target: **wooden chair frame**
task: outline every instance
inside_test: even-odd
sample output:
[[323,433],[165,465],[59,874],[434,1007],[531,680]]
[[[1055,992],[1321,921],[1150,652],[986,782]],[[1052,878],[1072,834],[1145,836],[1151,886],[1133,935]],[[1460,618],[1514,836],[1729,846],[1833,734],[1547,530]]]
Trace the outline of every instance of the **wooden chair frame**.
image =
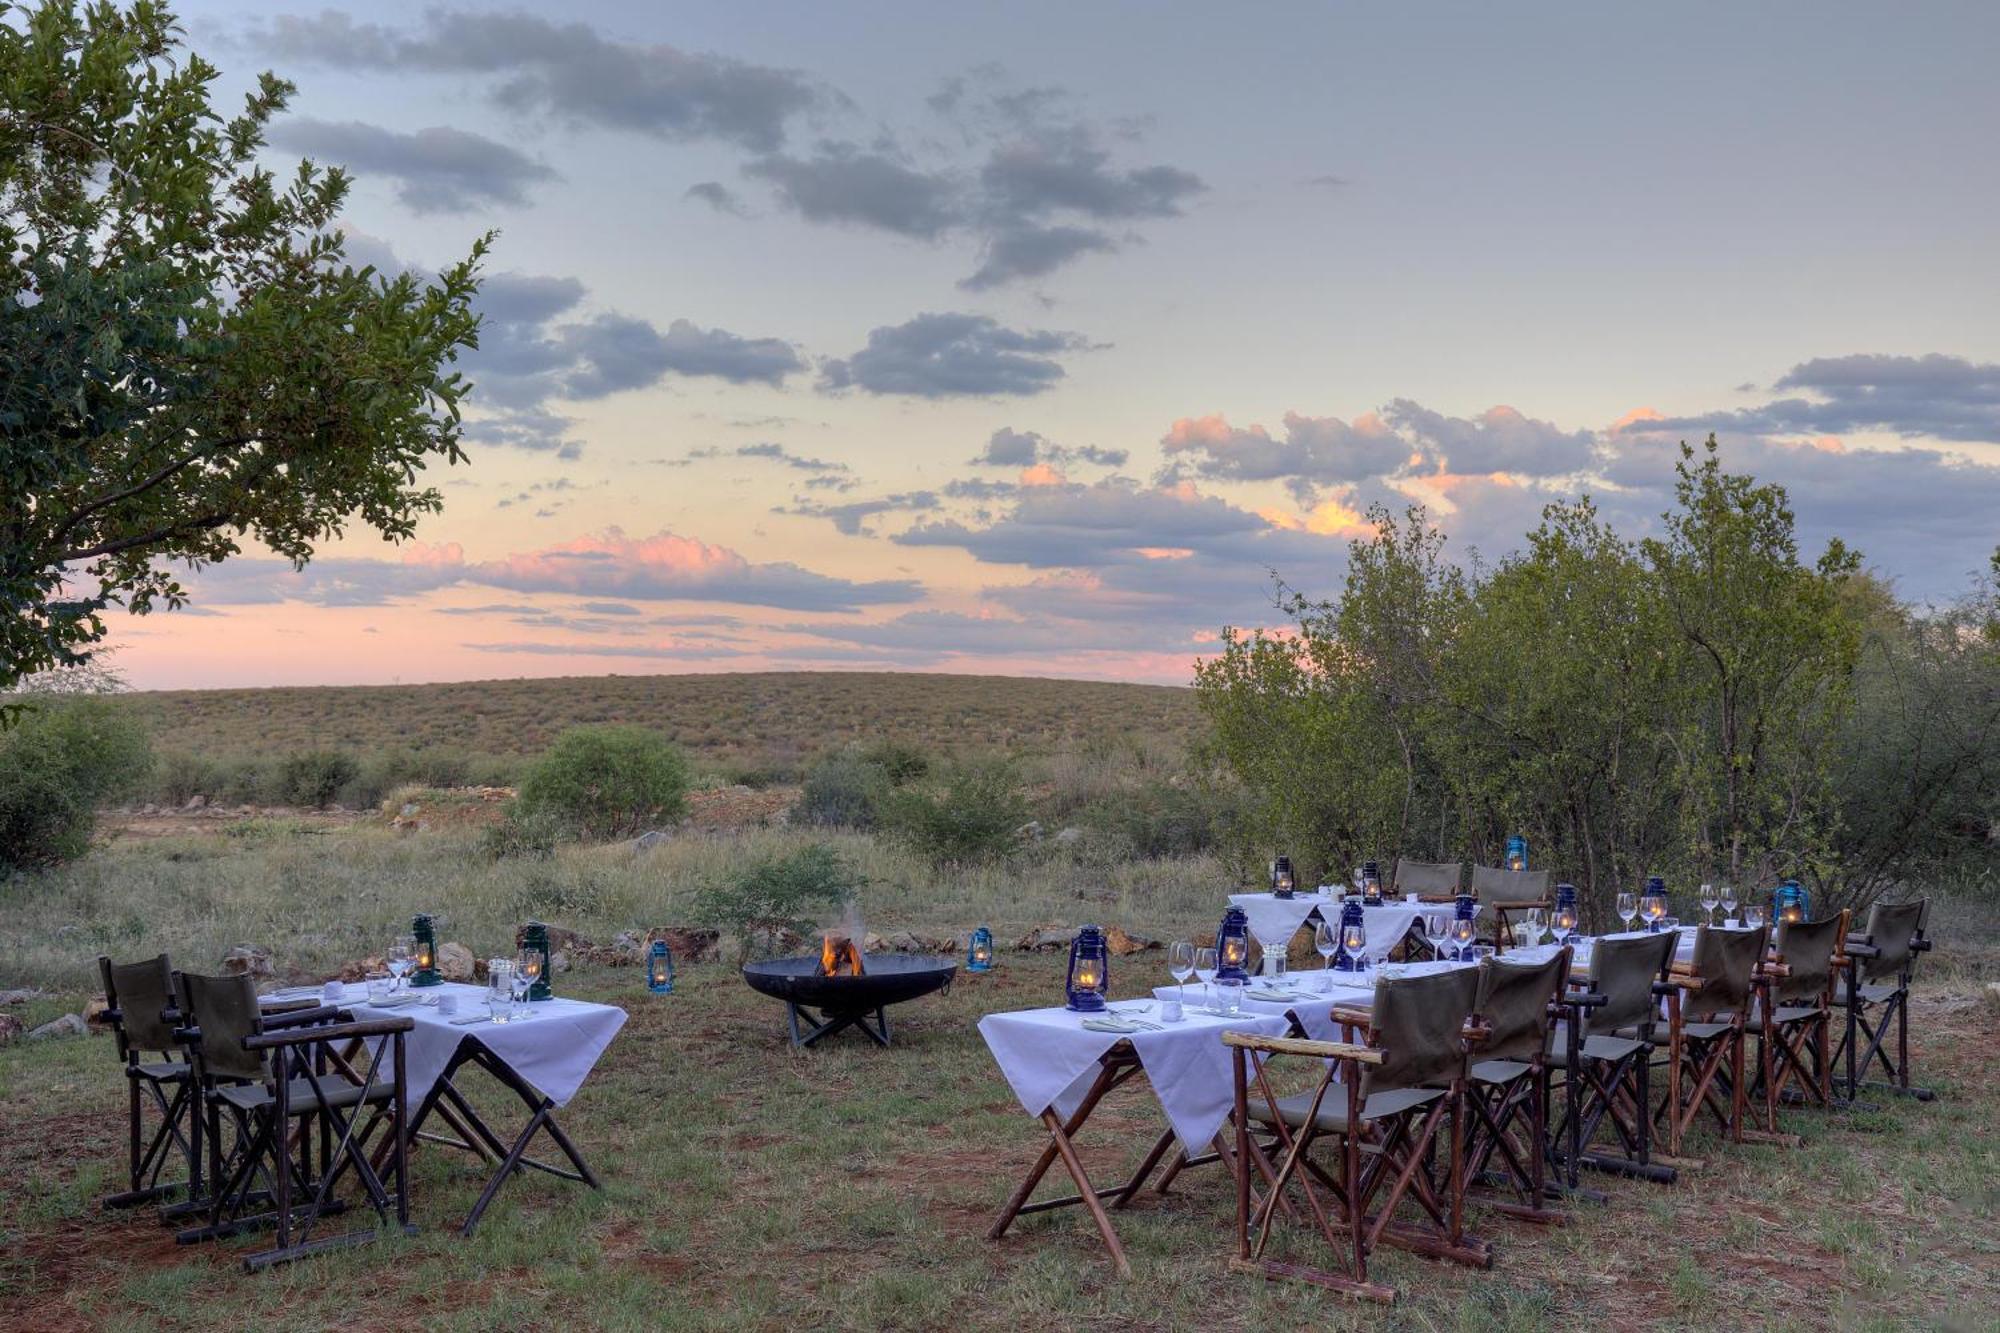
[[[120,1209],[169,1198],[184,1191],[192,1198],[202,1193],[201,1117],[194,1113],[193,1081],[189,1066],[179,1050],[157,1051],[179,1070],[162,1074],[148,1069],[143,1049],[135,1045],[115,982],[114,965],[107,956],[99,955],[98,966],[107,1007],[102,1018],[112,1029],[128,1087],[127,1190],[104,1197],[99,1203],[106,1209]],[[181,1182],[160,1183],[172,1149],[178,1147],[187,1173]],[[145,1134],[145,1108],[150,1103],[160,1118],[150,1137]],[[154,1018],[171,1026],[173,1011],[170,1006]],[[162,954],[160,964],[170,967]]]
[[[1831,1062],[1844,1064],[1845,1098],[1852,1103],[1863,1086],[1924,1101],[1934,1100],[1934,1091],[1911,1084],[1908,1039],[1908,1003],[1916,955],[1931,951],[1934,946],[1927,936],[1925,916],[1920,916],[1894,991],[1880,1000],[1868,1001],[1861,993],[1862,962],[1882,955],[1882,945],[1866,933],[1848,935],[1844,951],[1849,959],[1842,1006],[1846,1009],[1844,1034]],[[1879,1062],[1887,1078],[1886,1082],[1866,1081],[1861,1077]],[[1892,1061],[1886,1046],[1890,1023],[1896,1026],[1895,1057]],[[1880,1017],[1869,1027],[1868,1009],[1879,1004]],[[1857,1055],[1864,1032],[1869,1040],[1865,1051]]]
[[[1563,1193],[1549,1182],[1548,1169],[1554,1154],[1550,1137],[1551,1067],[1547,1047],[1553,1023],[1570,1010],[1564,998],[1568,988],[1569,962],[1567,952],[1543,1020],[1542,1037],[1525,1073],[1504,1084],[1486,1084],[1468,1074],[1466,1104],[1472,1113],[1467,1145],[1467,1179],[1474,1185],[1476,1202],[1506,1215],[1538,1223],[1563,1224],[1568,1214],[1547,1206],[1547,1200]],[[1525,1140],[1514,1129],[1524,1114],[1529,1119]],[[1487,1169],[1497,1155],[1505,1168],[1497,1173]],[[1512,1200],[1497,1196],[1500,1189],[1516,1196]]]
[[[1849,960],[1844,950],[1833,955],[1825,986],[1813,999],[1812,1014],[1781,1022],[1773,984],[1788,961],[1780,955],[1764,972],[1761,997],[1763,1024],[1757,1031],[1764,1126],[1769,1133],[1777,1134],[1777,1109],[1789,1085],[1797,1084],[1799,1098],[1823,1106],[1832,1105],[1832,1076],[1831,1016],[1837,979],[1848,970]],[[1843,909],[1835,937],[1838,950],[1847,937],[1849,913]]]
[[[1702,990],[1702,979],[1676,969],[1671,973],[1666,1000],[1669,1026],[1668,1095],[1655,1117],[1667,1120],[1670,1151],[1675,1158],[1682,1157],[1684,1137],[1703,1109],[1708,1109],[1730,1141],[1737,1143],[1761,1136],[1746,1134],[1744,1123],[1747,1112],[1746,1046],[1751,1008],[1757,1002],[1765,964],[1759,963],[1738,1007],[1705,1022],[1721,1022],[1722,1030],[1708,1037],[1688,1034],[1683,1009],[1684,996]],[[1768,927],[1762,932],[1768,945]]]

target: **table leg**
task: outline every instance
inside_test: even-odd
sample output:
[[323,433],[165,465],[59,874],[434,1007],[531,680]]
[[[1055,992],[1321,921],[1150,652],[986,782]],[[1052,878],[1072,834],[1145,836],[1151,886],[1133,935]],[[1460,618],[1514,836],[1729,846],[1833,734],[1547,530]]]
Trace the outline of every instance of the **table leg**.
[[1132,1271],[1108,1215],[1075,1150],[1061,1120],[1053,1110],[1045,1110],[1041,1118],[1049,1131],[1055,1147],[1076,1184],[1083,1203],[1089,1210],[1114,1261],[1120,1277],[1131,1278]]

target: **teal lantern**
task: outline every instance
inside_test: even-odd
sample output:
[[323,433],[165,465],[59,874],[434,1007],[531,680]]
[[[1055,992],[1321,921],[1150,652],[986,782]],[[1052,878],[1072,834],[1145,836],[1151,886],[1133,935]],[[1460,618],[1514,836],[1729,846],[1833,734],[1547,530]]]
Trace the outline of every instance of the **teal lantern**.
[[546,925],[537,921],[531,921],[522,929],[516,965],[530,974],[531,981],[527,991],[527,999],[531,1001],[545,1001],[553,998],[549,979],[551,971],[550,943]]
[[411,974],[409,984],[413,987],[428,987],[440,985],[443,979],[437,965],[437,946],[433,916],[423,912],[413,917],[412,930],[414,945]]
[[647,985],[650,992],[657,994],[671,993],[674,989],[675,966],[671,949],[664,939],[655,938],[650,944],[647,957]]
[[1506,838],[1505,869],[1514,872],[1524,872],[1528,870],[1528,845],[1524,835],[1514,834]]
[[981,925],[972,932],[966,960],[966,971],[971,972],[984,972],[992,970],[994,963],[994,945],[992,933],[988,927]]
[[1774,893],[1773,914],[1774,923],[1801,924],[1807,920],[1810,908],[1807,892],[1796,879],[1785,879]]

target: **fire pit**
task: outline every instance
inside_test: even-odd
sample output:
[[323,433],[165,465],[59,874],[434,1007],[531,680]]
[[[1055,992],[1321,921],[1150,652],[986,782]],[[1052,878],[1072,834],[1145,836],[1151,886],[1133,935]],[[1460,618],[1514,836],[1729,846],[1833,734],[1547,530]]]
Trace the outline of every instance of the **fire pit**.
[[788,1007],[788,1031],[794,1048],[803,1048],[852,1026],[885,1048],[891,1044],[885,1007],[947,988],[956,975],[956,961],[934,956],[862,953],[858,941],[866,937],[857,927],[826,931],[818,954],[746,963],[741,970],[747,983],[756,991],[784,1001]]

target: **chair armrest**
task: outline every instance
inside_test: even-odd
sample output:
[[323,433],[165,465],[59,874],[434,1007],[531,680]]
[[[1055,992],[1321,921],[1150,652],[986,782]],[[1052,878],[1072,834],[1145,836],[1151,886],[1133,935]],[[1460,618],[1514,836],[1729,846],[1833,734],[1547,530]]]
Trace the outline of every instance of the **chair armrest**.
[[336,1006],[316,1005],[308,1008],[268,1012],[262,1016],[262,1029],[266,1032],[295,1027],[306,1024],[336,1021],[341,1017],[343,1011]]
[[1608,1004],[1608,996],[1601,993],[1580,990],[1570,992],[1554,1001],[1557,1006],[1585,1011],[1593,1010]]
[[1382,1064],[1385,1058],[1383,1052],[1356,1044],[1287,1037],[1273,1037],[1227,1030],[1221,1035],[1225,1045],[1255,1051],[1278,1054],[1291,1054],[1334,1059],[1346,1059],[1367,1064]]
[[1683,991],[1698,991],[1705,985],[1701,978],[1693,976],[1674,974],[1667,981],[1654,983],[1653,992],[1655,996],[1664,997]]
[[1928,952],[1934,948],[1933,942],[1921,935],[1912,939],[1909,947],[1912,952]]
[[244,1038],[243,1045],[246,1050],[267,1050],[332,1041],[366,1038],[408,1032],[415,1026],[414,1021],[406,1016],[392,1016],[363,1020],[354,1020],[293,1031],[267,1031]]
[[1334,1021],[1350,1026],[1366,1029],[1372,1024],[1372,1010],[1344,1006],[1335,1006],[1330,1011],[1330,1016]]
[[1882,950],[1877,946],[1867,941],[1866,937],[1851,937],[1845,942],[1844,951],[1850,958],[1876,958],[1881,956]]

